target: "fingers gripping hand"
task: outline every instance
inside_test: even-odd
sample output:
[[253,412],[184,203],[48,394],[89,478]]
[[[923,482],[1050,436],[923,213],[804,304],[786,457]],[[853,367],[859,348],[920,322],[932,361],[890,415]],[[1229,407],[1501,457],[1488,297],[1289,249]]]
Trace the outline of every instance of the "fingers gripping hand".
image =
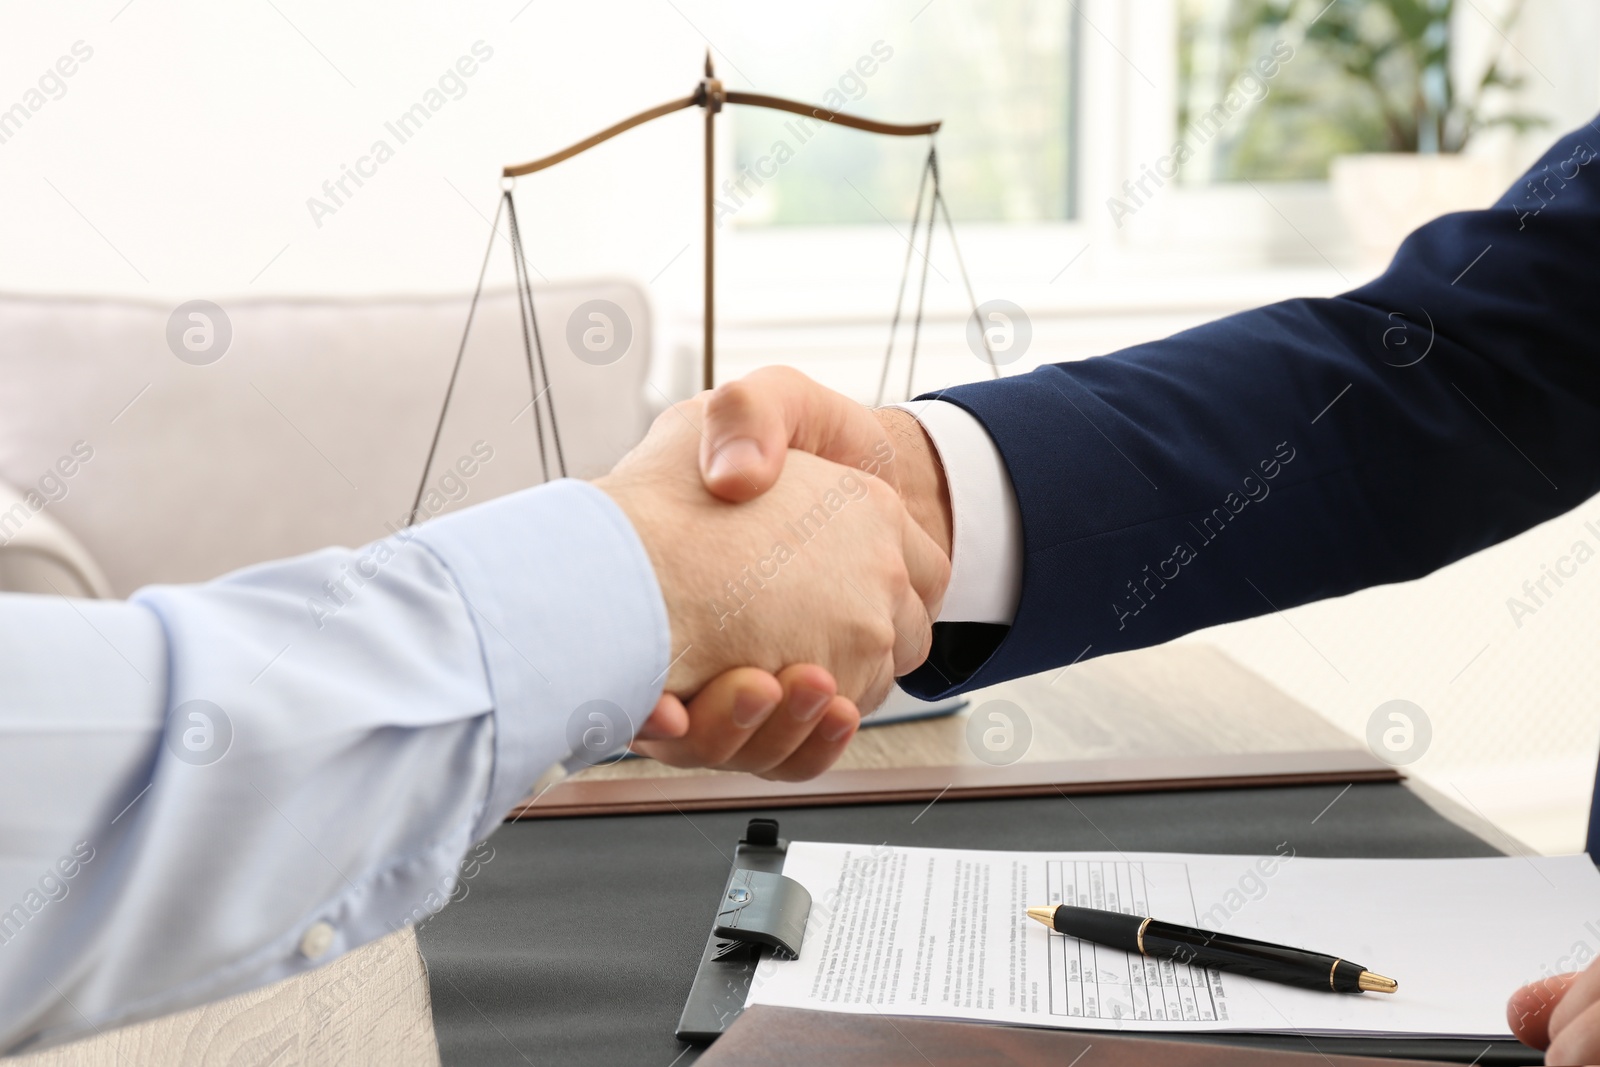
[[[838,678],[842,695],[861,706],[875,706],[887,693],[896,670],[909,670],[927,654],[931,613],[926,601],[940,598],[948,578],[948,561],[908,517],[900,498],[882,481],[807,454],[792,453],[772,490],[736,506],[710,496],[701,483],[694,458],[702,443],[703,397],[663,413],[643,443],[598,484],[626,513],[649,553],[668,611],[674,650],[681,650],[668,676],[666,690],[679,696],[694,693],[730,667],[754,666],[770,673],[795,660],[822,664]],[[668,705],[650,727],[671,734],[689,728]]]
[[706,434],[699,451],[700,468],[707,488],[717,497],[734,502],[746,501],[767,491],[777,482],[790,448],[863,470],[895,484],[892,473],[893,449],[870,409],[824,387],[789,367],[768,367],[717,388],[706,396]]
[[789,367],[764,368],[703,395],[706,416],[699,458],[702,480],[711,493],[727,501],[748,501],[769,490],[776,482],[792,449],[862,470],[896,489],[912,516],[947,557],[952,552],[952,518],[948,484],[936,448],[916,417],[903,409],[886,408],[873,411],[817,383]]
[[792,665],[774,676],[751,668],[736,668],[717,677],[685,706],[674,697],[664,695],[652,723],[669,704],[674,721],[681,714],[683,730],[668,739],[648,739],[642,730],[634,749],[670,765],[748,771],[771,779],[796,781],[813,777],[829,768],[842,753],[859,726],[860,717],[853,703],[837,694],[832,676],[816,665]]

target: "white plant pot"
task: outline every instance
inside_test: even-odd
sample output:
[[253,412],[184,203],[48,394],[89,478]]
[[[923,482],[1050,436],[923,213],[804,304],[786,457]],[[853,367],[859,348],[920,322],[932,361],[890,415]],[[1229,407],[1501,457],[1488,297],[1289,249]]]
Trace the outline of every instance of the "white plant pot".
[[1333,195],[1358,255],[1366,264],[1386,264],[1407,234],[1434,218],[1450,212],[1486,208],[1502,193],[1502,172],[1496,160],[1474,156],[1402,153],[1373,153],[1337,157],[1332,161],[1330,177]]

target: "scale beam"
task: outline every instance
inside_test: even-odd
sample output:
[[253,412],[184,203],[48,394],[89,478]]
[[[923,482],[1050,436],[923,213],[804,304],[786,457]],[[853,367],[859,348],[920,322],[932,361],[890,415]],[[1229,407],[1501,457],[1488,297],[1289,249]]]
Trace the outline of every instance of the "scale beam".
[[774,96],[738,91],[728,91],[723,95],[726,103],[760,107],[784,111],[872,133],[893,136],[933,135],[941,128],[941,121],[919,124],[891,124],[838,112],[832,112],[823,108]]
[[[780,97],[739,91],[724,91],[720,94],[722,102],[784,111],[867,132],[893,136],[933,135],[941,128],[941,121],[919,124],[891,124],[863,118]],[[621,121],[558,152],[525,163],[503,167],[503,177],[521,177],[550,167],[654,119],[695,106],[706,106],[706,94],[703,86],[690,96],[670,101]]]
[[708,50],[704,77],[690,96],[670,101],[629,117],[559,151],[529,162],[503,167],[502,178],[515,178],[539,172],[655,119],[695,106],[705,108],[704,160],[704,331],[702,379],[704,389],[714,386],[714,173],[714,117],[726,103],[777,110],[874,134],[905,137],[931,135],[940,130],[941,122],[902,124],[884,123],[772,95],[725,90],[714,74]]
[[628,130],[663,116],[701,103],[699,92],[695,95],[668,102],[619,122],[589,137],[553,154],[520,165],[509,165],[503,168],[503,177],[514,178],[537,172],[561,162],[615,137]]

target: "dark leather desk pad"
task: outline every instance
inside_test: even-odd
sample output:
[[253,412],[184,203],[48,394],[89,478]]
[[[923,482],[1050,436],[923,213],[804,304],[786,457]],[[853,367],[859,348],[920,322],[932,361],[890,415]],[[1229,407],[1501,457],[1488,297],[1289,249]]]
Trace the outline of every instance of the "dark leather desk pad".
[[[1049,798],[1045,797],[736,812],[607,816],[509,823],[491,838],[494,855],[458,892],[458,901],[417,929],[428,971],[436,1030],[444,1064],[639,1064],[684,1067],[697,1056],[672,1037],[728,871],[732,847],[754,814],[778,817],[785,838],[959,848],[1162,851],[1268,854],[1285,841],[1301,856],[1436,857],[1497,855],[1498,850],[1435,813],[1400,784],[1327,785]],[[1426,1045],[1469,1062],[1484,1049],[1479,1045],[1318,1038],[1315,1046],[1329,1053],[1418,1056]],[[1305,1038],[1249,1035],[1221,1040],[1310,1050]],[[1477,1063],[1538,1062],[1538,1054],[1494,1048]]]

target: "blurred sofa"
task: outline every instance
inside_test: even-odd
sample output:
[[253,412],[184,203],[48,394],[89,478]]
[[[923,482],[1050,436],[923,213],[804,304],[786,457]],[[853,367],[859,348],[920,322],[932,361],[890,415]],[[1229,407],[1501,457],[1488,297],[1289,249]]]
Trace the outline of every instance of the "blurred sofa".
[[[247,564],[337,544],[359,544],[382,536],[410,512],[470,306],[464,297],[348,300],[235,300],[203,308],[110,300],[0,295],[0,590],[120,597],[147,583],[203,580]],[[648,385],[654,339],[650,305],[642,288],[625,280],[543,285],[534,298],[567,473],[583,478],[604,472],[638,439],[667,399]],[[543,480],[515,293],[503,290],[481,297],[430,479],[424,512],[441,513]],[[548,470],[555,477],[554,442],[540,402]]]

